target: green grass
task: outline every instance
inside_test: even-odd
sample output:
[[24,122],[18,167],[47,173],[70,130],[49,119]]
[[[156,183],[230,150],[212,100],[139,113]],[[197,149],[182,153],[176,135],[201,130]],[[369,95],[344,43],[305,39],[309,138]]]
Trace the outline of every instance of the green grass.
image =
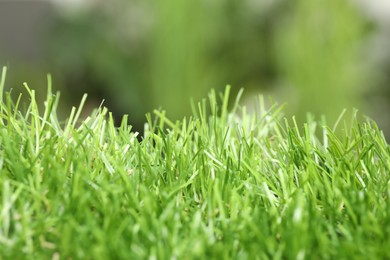
[[[61,123],[57,118],[58,95],[52,95],[50,81],[44,111],[39,111],[34,91],[26,87],[30,100],[24,109],[20,98],[13,101],[8,93],[0,94],[0,258],[9,259],[195,259],[203,258],[268,259],[380,259],[389,258],[390,209],[388,205],[390,172],[390,149],[377,125],[372,121],[359,122],[352,117],[351,122],[330,127],[309,117],[304,126],[297,126],[294,120],[286,120],[279,105],[266,109],[260,97],[256,111],[249,113],[237,100],[229,106],[229,88],[221,95],[211,91],[208,99],[193,105],[193,116],[177,122],[169,121],[164,111],[159,110],[148,116],[142,141],[138,141],[137,133],[132,132],[125,117],[120,127],[115,127],[111,114],[103,107],[98,108],[85,120],[80,121],[79,117],[85,98],[78,109],[74,107],[66,123]],[[2,93],[5,75],[4,69],[0,87]],[[336,127],[342,134],[334,134]]]

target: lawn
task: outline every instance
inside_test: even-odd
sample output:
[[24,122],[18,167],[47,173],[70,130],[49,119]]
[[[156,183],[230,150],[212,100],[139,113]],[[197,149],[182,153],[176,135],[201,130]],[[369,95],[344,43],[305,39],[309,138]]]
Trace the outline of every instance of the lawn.
[[198,103],[192,103],[193,115],[176,122],[169,120],[165,111],[157,110],[146,116],[145,132],[141,135],[132,131],[126,115],[120,125],[116,127],[111,113],[103,106],[98,108],[87,118],[79,119],[86,96],[82,100],[78,108],[73,108],[65,123],[57,119],[58,93],[53,95],[50,80],[45,104],[37,104],[34,91],[25,85],[29,100],[25,105],[21,98],[13,100],[10,94],[4,92],[5,68],[0,83],[0,258],[9,259],[298,259],[390,259],[390,216],[389,197],[390,149],[382,133],[372,120],[357,120],[356,112],[352,118],[341,117],[335,124],[328,125],[324,119],[318,121],[309,115],[306,123],[298,125],[294,119],[283,117],[283,107],[276,105],[266,108],[262,97],[258,97],[257,108],[252,112],[239,102],[240,92],[237,97],[229,97],[229,87],[221,94],[211,91],[207,98]]

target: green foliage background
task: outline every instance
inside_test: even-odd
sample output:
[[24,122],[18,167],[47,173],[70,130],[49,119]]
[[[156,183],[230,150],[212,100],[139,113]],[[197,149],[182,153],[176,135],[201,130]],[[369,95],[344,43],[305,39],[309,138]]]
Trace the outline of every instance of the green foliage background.
[[[380,85],[375,79],[365,51],[370,30],[367,22],[359,9],[348,1],[330,0],[311,1],[307,0],[245,1],[228,0],[224,1],[184,1],[176,0],[162,1],[118,0],[108,2],[100,1],[88,8],[70,12],[59,12],[55,23],[52,27],[46,67],[41,68],[53,74],[54,86],[60,89],[70,103],[77,104],[84,92],[89,92],[93,108],[105,98],[105,103],[117,118],[128,112],[132,124],[139,130],[143,128],[145,113],[159,107],[167,110],[171,118],[178,119],[190,112],[188,101],[191,97],[197,100],[206,95],[210,88],[222,89],[229,83],[235,93],[243,86],[249,94],[265,93],[280,102],[289,104],[287,111],[291,115],[297,115],[299,121],[309,112],[325,116],[333,123],[343,108],[357,107],[370,115],[363,100],[363,96]],[[34,80],[29,80],[35,89],[40,87],[33,84]]]

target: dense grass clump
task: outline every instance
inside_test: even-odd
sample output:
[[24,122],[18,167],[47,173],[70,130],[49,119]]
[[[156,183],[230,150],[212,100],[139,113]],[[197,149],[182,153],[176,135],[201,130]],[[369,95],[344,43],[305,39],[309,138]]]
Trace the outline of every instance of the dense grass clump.
[[[292,120],[285,120],[278,105],[266,110],[260,100],[258,109],[250,113],[236,101],[228,112],[229,87],[221,97],[212,91],[208,99],[193,106],[193,116],[177,122],[171,122],[162,111],[155,111],[154,116],[148,115],[142,142],[128,125],[126,116],[120,127],[115,127],[111,114],[103,107],[99,108],[83,121],[79,117],[85,98],[78,109],[74,108],[64,125],[55,117],[59,96],[51,94],[50,83],[44,111],[39,111],[34,92],[26,86],[30,100],[25,109],[20,109],[20,99],[13,101],[9,94],[1,95],[0,114],[0,257],[11,259],[29,258],[76,259],[164,259],[225,258],[248,259],[312,259],[389,258],[390,209],[388,205],[390,172],[390,150],[380,130],[370,121],[360,123],[355,120],[342,128],[339,135],[326,125],[310,119],[301,127]],[[3,93],[4,73],[0,93]]]

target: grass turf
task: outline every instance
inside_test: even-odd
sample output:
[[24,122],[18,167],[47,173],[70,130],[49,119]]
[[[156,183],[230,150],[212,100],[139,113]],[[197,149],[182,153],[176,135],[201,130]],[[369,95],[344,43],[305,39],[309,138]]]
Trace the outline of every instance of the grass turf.
[[389,258],[390,209],[388,205],[390,172],[390,149],[377,125],[371,121],[359,122],[353,118],[351,123],[342,127],[339,136],[324,123],[310,119],[300,128],[293,120],[284,120],[281,107],[275,106],[265,110],[261,97],[257,110],[250,114],[237,100],[228,111],[229,87],[222,96],[210,91],[209,99],[193,106],[193,116],[173,123],[159,110],[148,116],[142,141],[138,141],[136,133],[132,132],[125,117],[120,127],[115,127],[111,114],[104,108],[98,108],[86,120],[78,121],[85,97],[78,109],[74,108],[65,124],[61,124],[55,115],[59,96],[52,94],[50,83],[44,111],[39,111],[34,92],[26,86],[31,101],[24,110],[19,99],[13,101],[7,92],[3,98],[4,70],[0,86],[0,258],[103,259],[164,259],[225,258],[248,259],[312,259]]

